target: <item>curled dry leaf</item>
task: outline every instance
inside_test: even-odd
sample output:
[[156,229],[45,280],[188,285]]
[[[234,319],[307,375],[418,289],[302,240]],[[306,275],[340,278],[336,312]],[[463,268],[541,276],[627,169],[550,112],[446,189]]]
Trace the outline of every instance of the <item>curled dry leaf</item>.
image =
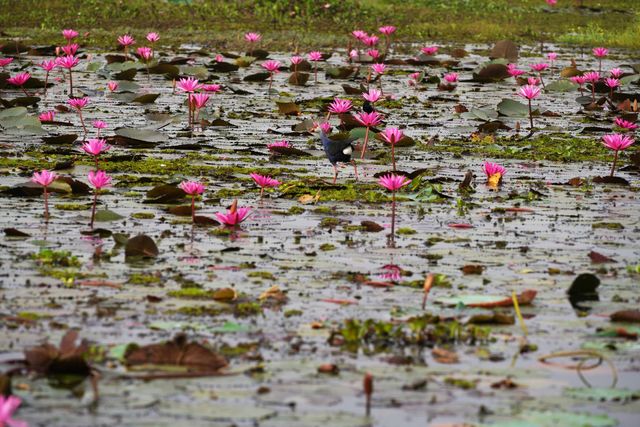
[[67,374],[85,376],[89,376],[91,372],[91,368],[85,359],[85,355],[88,350],[88,344],[84,339],[78,344],[76,344],[79,333],[75,330],[70,330],[62,337],[59,347],[49,343],[45,343],[38,346],[32,347],[24,351],[25,358],[29,369],[36,372],[44,375],[61,374]]
[[125,355],[125,360],[128,366],[153,365],[161,365],[180,366],[185,368],[189,372],[193,372],[205,374],[214,373],[227,366],[228,363],[226,359],[201,344],[194,342],[189,342],[185,334],[177,334],[173,340],[163,343],[130,348]]

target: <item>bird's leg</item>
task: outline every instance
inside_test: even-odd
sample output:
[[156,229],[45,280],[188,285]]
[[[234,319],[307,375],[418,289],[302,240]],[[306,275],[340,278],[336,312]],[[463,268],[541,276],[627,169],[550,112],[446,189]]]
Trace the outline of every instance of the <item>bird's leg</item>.
[[353,166],[354,170],[355,176],[356,181],[358,181],[359,177],[358,178],[358,173],[357,166],[355,160],[352,160],[351,162]]
[[336,165],[335,164],[333,165],[334,171],[334,175],[333,184],[336,184],[337,180],[338,173],[338,169]]

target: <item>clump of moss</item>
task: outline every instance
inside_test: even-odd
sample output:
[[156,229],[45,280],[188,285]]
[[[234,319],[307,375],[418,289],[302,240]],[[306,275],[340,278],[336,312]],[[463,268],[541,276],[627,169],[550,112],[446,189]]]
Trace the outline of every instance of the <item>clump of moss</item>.
[[155,214],[151,212],[136,212],[131,215],[132,218],[139,219],[151,219],[155,218]]
[[399,235],[412,235],[417,233],[417,231],[409,227],[401,227],[395,232]]
[[276,280],[276,278],[272,273],[265,271],[255,271],[247,273],[247,277],[252,278],[257,278],[267,280]]
[[207,290],[198,288],[182,288],[184,289],[169,291],[167,294],[169,297],[191,299],[212,299],[213,293],[211,290]]
[[153,275],[134,273],[129,276],[127,283],[134,285],[150,285],[157,284],[161,282],[161,278],[157,276]]
[[321,245],[320,245],[319,249],[322,251],[331,251],[336,249],[337,247],[334,245],[329,243],[325,243]]
[[63,250],[54,250],[46,248],[41,250],[35,254],[31,254],[31,258],[39,264],[43,266],[64,267],[81,267],[81,261],[69,251]]
[[55,208],[59,210],[72,211],[77,211],[86,210],[90,209],[91,206],[86,204],[76,203],[61,203],[59,204],[55,204]]

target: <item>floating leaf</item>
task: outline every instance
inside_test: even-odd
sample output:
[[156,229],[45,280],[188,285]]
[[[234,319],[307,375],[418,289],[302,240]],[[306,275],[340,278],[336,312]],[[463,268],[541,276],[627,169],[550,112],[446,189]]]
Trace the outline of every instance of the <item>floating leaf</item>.
[[299,106],[295,102],[285,99],[281,98],[281,99],[275,101],[278,107],[279,113],[285,115],[300,115],[301,112]]
[[116,221],[124,218],[124,217],[110,210],[98,210],[95,214],[95,221],[100,222],[105,222]]
[[640,310],[634,309],[628,310],[623,310],[615,312],[610,316],[611,321],[618,322],[625,322],[640,323]]
[[76,134],[64,134],[60,135],[54,136],[48,136],[42,137],[43,141],[48,144],[70,144],[76,141],[79,135]]
[[640,399],[640,391],[636,391],[625,389],[603,388],[564,388],[564,394],[570,397],[583,400],[587,400],[605,402],[619,402],[624,403]]
[[[443,298],[436,300],[441,304],[451,306],[463,305],[469,307],[489,308],[498,307],[509,307],[513,305],[513,302],[511,296],[506,297],[500,296],[495,296],[480,294],[472,294],[468,295],[462,295],[455,297],[447,298]],[[525,290],[517,296],[518,303],[521,305],[528,305],[533,301],[537,293],[535,290]]]
[[501,40],[494,45],[491,51],[489,56],[491,59],[502,58],[506,59],[510,62],[514,63],[517,62],[519,54],[518,49],[519,51],[518,45],[513,42],[509,40]]
[[356,68],[352,67],[327,67],[325,71],[326,77],[336,79],[347,79],[355,72]]
[[577,89],[579,86],[568,80],[561,79],[548,84],[544,87],[545,92],[569,92],[578,90]]
[[[174,185],[162,184],[153,188],[147,192],[145,203],[172,203],[178,201],[183,201],[185,196],[184,191]],[[190,206],[189,208],[189,215],[190,213]]]
[[159,253],[158,249],[153,239],[146,235],[141,234],[132,238],[128,240],[125,246],[125,257],[134,257],[138,256],[147,257],[157,257]]
[[169,141],[168,136],[158,131],[149,129],[139,129],[135,128],[121,127],[114,130],[116,135],[115,140],[118,144],[125,145],[137,145],[156,144]]
[[288,80],[289,84],[300,86],[304,86],[308,81],[310,77],[310,74],[301,72],[295,72],[290,75],[290,76]]
[[270,78],[271,74],[268,72],[258,72],[260,73],[256,73],[248,75],[243,78],[244,81],[251,82],[261,82],[265,81]]
[[529,113],[528,105],[523,104],[519,102],[509,99],[502,99],[502,101],[498,104],[497,108],[499,113],[506,116],[515,117],[528,117]]
[[144,104],[154,103],[156,99],[160,96],[160,94],[148,93],[150,94],[145,94],[138,96],[131,100],[131,102],[137,103]]
[[199,343],[187,341],[187,337],[183,334],[179,334],[171,341],[160,344],[152,344],[140,347],[133,347],[129,348],[125,356],[126,363],[130,366],[149,365],[172,365],[185,367],[189,372],[208,373],[216,372],[222,368],[226,367],[228,363],[225,359]]

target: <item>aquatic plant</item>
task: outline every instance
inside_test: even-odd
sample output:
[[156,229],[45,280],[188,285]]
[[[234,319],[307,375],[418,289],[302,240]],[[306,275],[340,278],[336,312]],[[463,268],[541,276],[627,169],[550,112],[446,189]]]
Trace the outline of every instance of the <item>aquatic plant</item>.
[[100,170],[95,171],[90,171],[88,174],[88,180],[94,188],[94,196],[93,200],[91,217],[90,222],[90,228],[93,228],[95,217],[97,201],[98,194],[101,189],[111,184],[111,177],[105,173],[107,172]]
[[201,182],[197,181],[183,181],[177,186],[183,190],[186,194],[191,196],[191,210],[192,222],[194,223],[196,222],[195,211],[195,197],[203,193],[205,189],[205,187]]
[[48,188],[51,183],[57,178],[56,172],[51,172],[45,169],[40,172],[34,172],[34,173],[31,179],[34,183],[41,185],[43,188],[44,200],[45,214],[45,219],[49,219],[48,198]]
[[615,168],[618,160],[619,152],[624,150],[633,144],[634,144],[635,140],[627,135],[615,133],[613,134],[607,134],[602,137],[602,144],[606,147],[614,151],[614,157],[611,170],[610,176],[613,177],[615,172]]

